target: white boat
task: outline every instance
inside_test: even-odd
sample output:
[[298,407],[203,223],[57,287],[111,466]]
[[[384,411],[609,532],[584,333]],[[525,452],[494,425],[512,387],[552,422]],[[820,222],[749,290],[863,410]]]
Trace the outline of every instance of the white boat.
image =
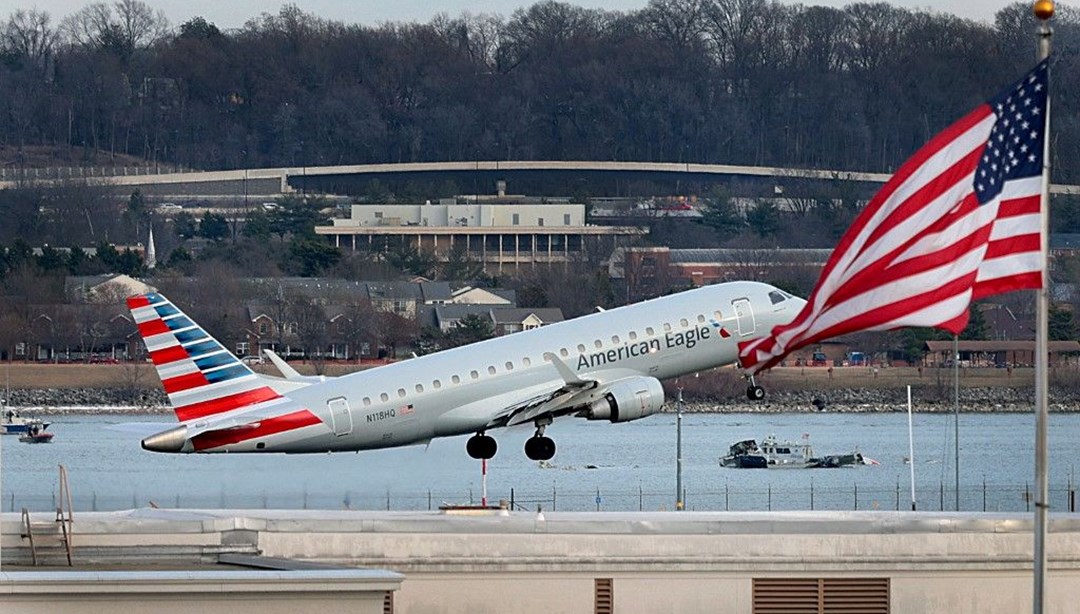
[[17,411],[10,409],[6,409],[3,414],[3,420],[0,424],[0,434],[10,434],[25,435],[30,432],[31,428],[36,426],[39,431],[44,431],[51,423],[42,421],[41,419],[24,417],[19,415]]
[[759,446],[755,440],[744,440],[730,446],[729,454],[719,459],[720,464],[725,467],[740,468],[793,469],[818,468],[834,468],[862,464],[866,462],[858,450],[852,453],[815,457],[809,441],[809,434],[804,434],[800,442],[780,441],[773,434],[766,437]]

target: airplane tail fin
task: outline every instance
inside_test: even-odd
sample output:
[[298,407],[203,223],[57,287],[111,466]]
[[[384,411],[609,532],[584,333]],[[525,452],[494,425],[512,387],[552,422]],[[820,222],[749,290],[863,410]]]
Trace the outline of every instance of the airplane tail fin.
[[279,394],[234,355],[162,295],[151,293],[128,297],[127,303],[153,363],[178,419],[183,422],[232,411],[279,398]]

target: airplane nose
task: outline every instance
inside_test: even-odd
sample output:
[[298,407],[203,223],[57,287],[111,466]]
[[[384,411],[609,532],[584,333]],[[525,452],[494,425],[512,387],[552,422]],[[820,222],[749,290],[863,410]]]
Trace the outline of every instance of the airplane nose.
[[143,439],[141,443],[142,448],[149,451],[174,453],[182,451],[184,445],[187,439],[187,426],[182,425],[177,427],[161,432]]

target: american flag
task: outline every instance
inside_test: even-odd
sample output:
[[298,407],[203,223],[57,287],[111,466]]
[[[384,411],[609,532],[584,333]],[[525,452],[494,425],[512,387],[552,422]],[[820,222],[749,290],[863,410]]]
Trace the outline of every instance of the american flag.
[[1023,78],[940,133],[907,160],[860,213],[832,253],[805,307],[791,323],[773,328],[769,336],[740,343],[740,364],[750,375],[775,365],[790,352],[818,341],[853,332],[894,329],[901,327],[935,327],[957,334],[966,326],[970,302],[984,296],[1016,290],[1042,287],[1041,205],[1044,142],[1047,123],[1048,60],[1044,60]]

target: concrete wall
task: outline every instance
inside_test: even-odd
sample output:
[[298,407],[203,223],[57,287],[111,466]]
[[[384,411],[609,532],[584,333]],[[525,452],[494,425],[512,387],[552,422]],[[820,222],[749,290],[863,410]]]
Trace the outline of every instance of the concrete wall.
[[[612,578],[616,613],[627,614],[660,612],[750,614],[754,578],[889,578],[891,613],[1008,614],[1032,610],[1032,517],[1024,515],[920,512],[837,512],[499,513],[463,516],[433,512],[267,511],[195,511],[135,510],[116,514],[82,514],[75,517],[76,560],[145,565],[151,555],[209,559],[218,551],[250,552],[297,561],[393,570],[407,577],[395,599],[396,611],[411,613],[592,612],[596,578]],[[1057,514],[1050,520],[1046,614],[1073,614],[1080,599],[1080,516]],[[1,525],[4,563],[28,560],[15,515],[5,514]]]
[[382,614],[386,593],[400,587],[401,576],[388,572],[360,570],[290,571],[203,571],[90,572],[62,571],[0,572],[0,600],[4,612],[24,614],[113,614],[124,611],[164,614],[204,614],[215,611],[233,614],[294,614],[298,612],[317,612],[321,614]]

